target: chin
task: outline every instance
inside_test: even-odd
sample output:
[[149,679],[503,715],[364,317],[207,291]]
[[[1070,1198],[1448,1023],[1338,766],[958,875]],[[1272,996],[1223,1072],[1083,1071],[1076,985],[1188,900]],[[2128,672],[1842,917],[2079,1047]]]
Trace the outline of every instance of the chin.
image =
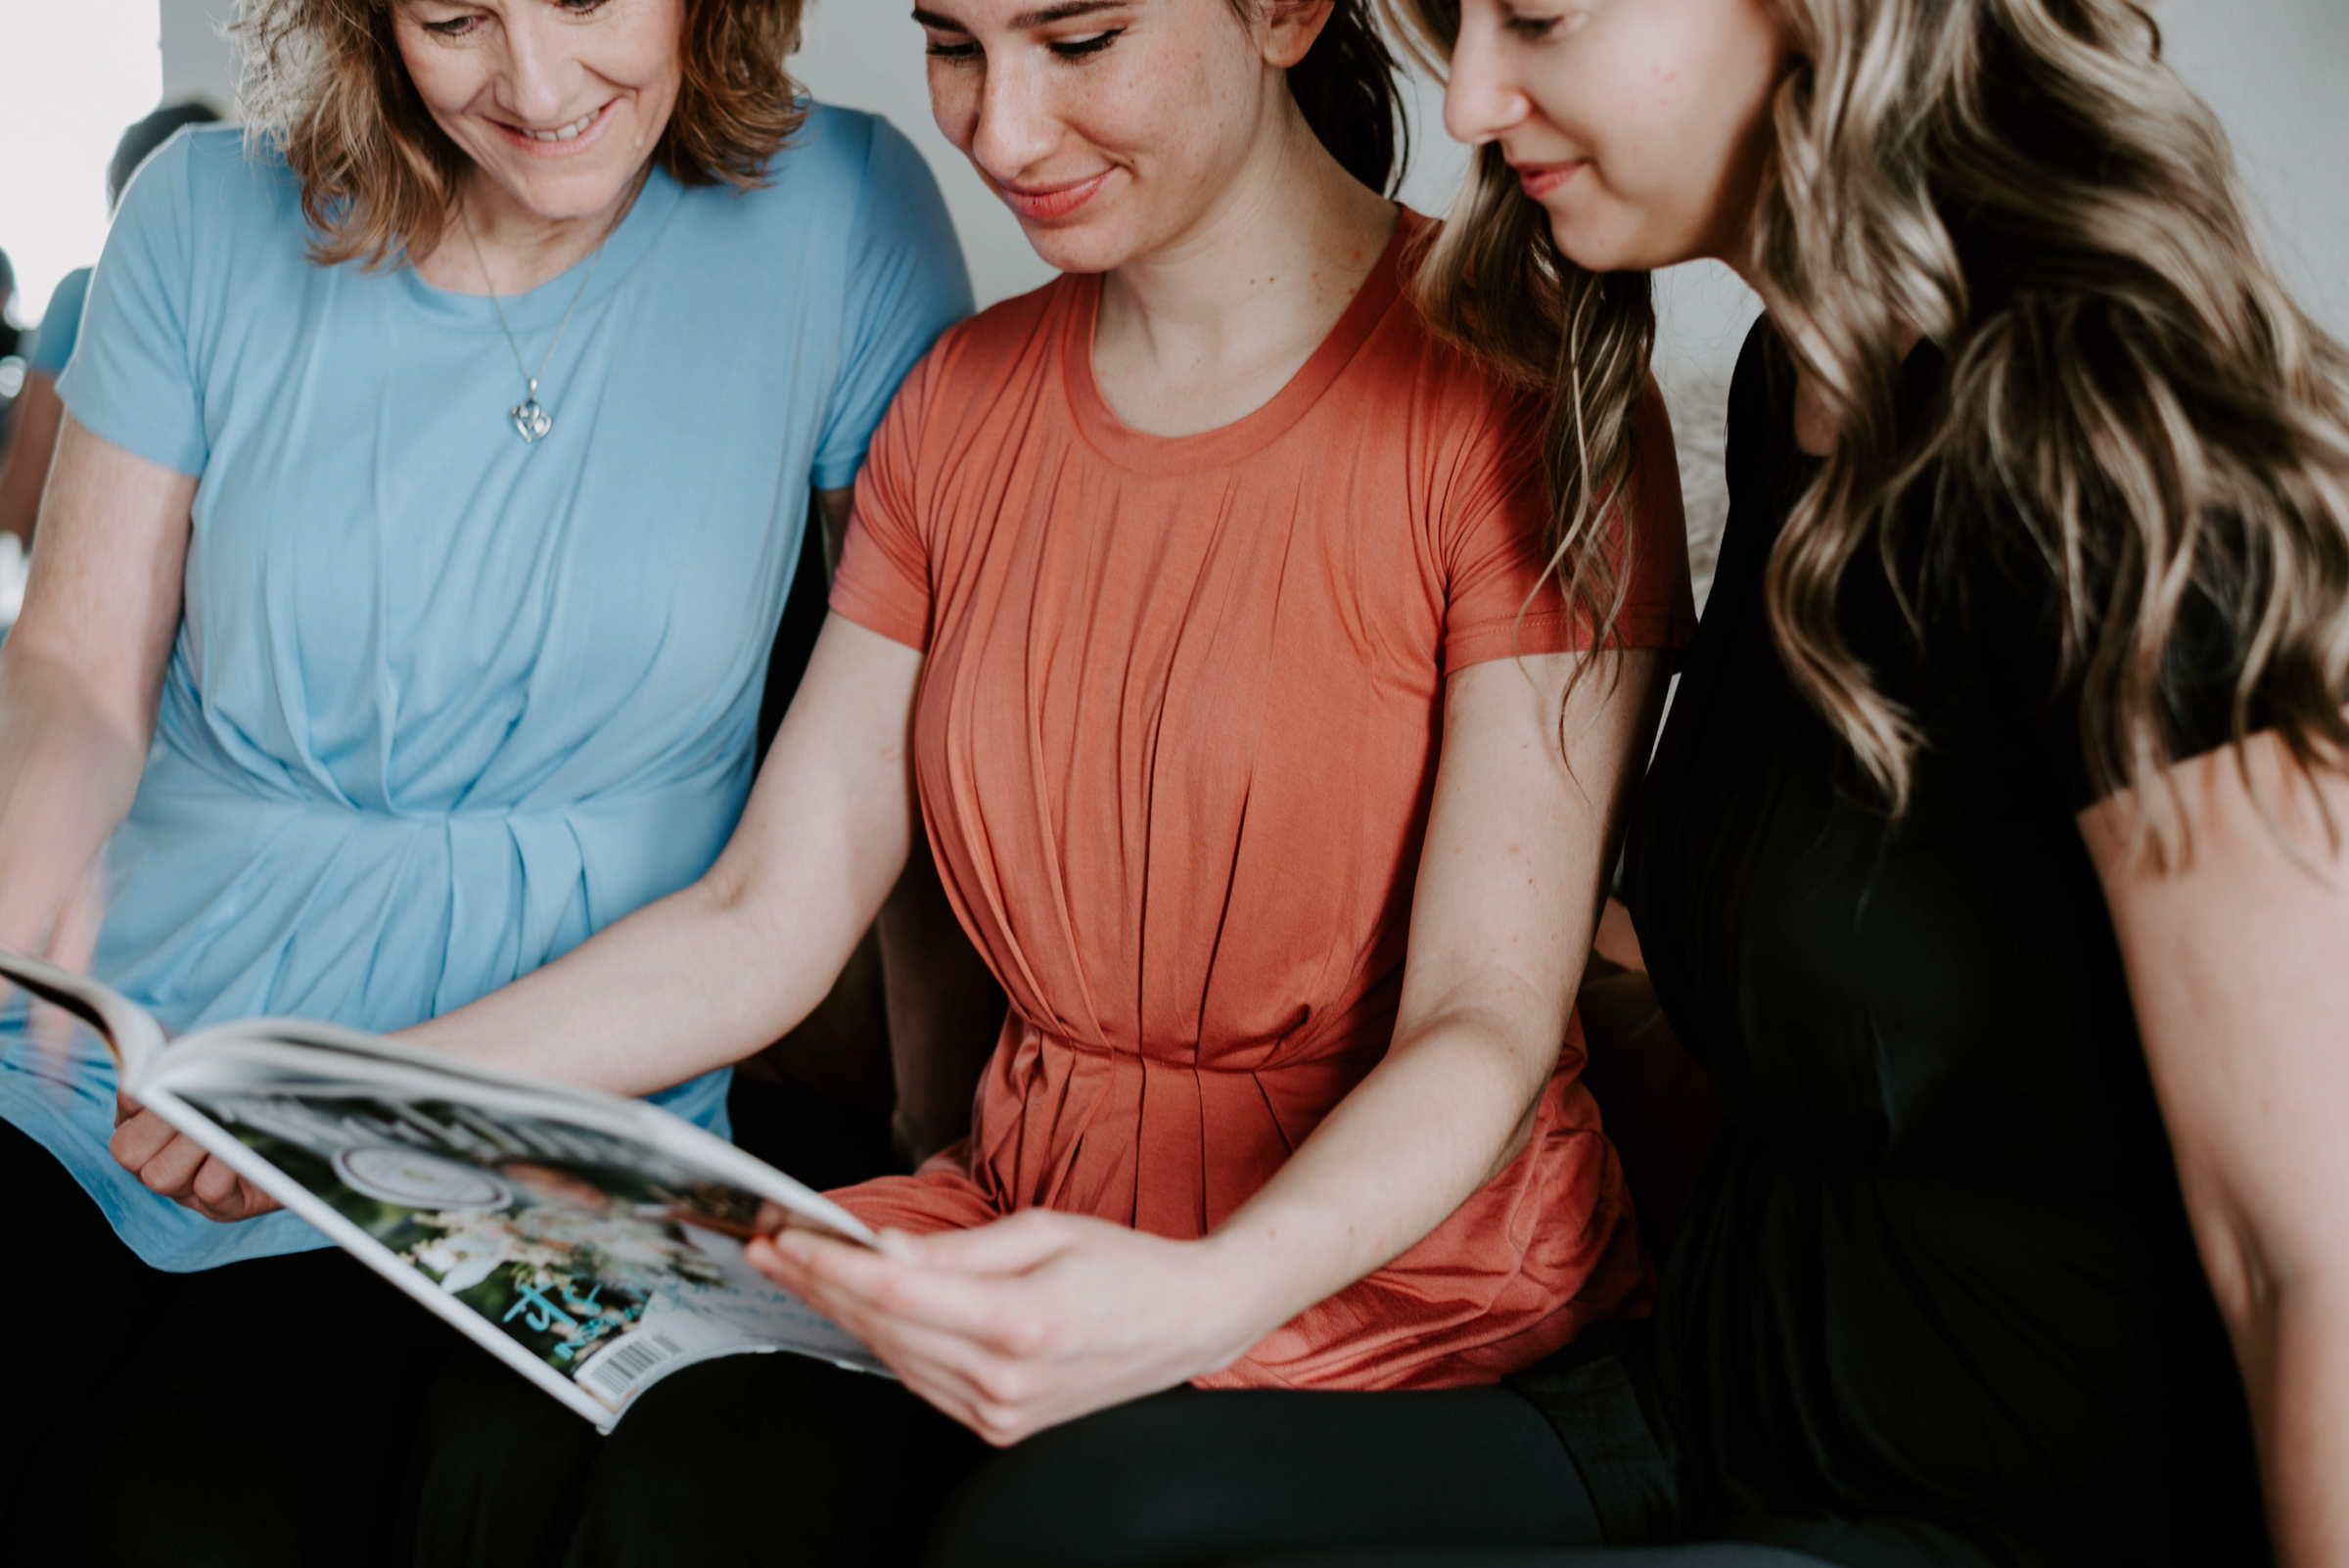
[[527,166],[518,169],[509,164],[498,172],[505,187],[531,211],[550,221],[586,217],[605,210],[622,195],[635,168],[557,171]]
[[1119,224],[1095,221],[1073,225],[1046,226],[1022,223],[1023,232],[1038,257],[1057,270],[1069,273],[1107,273],[1132,258],[1136,248]]

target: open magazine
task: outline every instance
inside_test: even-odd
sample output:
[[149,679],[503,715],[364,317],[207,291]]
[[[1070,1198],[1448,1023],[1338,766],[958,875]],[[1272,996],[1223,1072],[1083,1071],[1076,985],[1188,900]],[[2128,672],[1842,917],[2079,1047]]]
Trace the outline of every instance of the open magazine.
[[793,1351],[864,1371],[884,1370],[860,1343],[751,1268],[743,1242],[787,1221],[870,1245],[874,1234],[849,1212],[723,1140],[649,1104],[502,1072],[328,1024],[268,1018],[208,1027],[172,1040],[146,1011],[90,979],[0,948],[0,976],[106,1041],[132,1095],[344,1248],[606,1432],[659,1377],[698,1361],[739,1352]]

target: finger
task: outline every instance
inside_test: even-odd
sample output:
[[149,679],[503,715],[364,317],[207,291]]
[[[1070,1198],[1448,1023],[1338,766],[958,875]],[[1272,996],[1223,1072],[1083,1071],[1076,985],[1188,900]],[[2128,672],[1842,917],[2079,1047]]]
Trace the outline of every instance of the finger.
[[176,1130],[155,1113],[138,1107],[131,1101],[131,1113],[127,1120],[120,1122],[110,1138],[110,1151],[122,1166],[135,1173],[163,1150],[178,1134]]
[[227,1201],[217,1204],[200,1202],[192,1198],[180,1200],[183,1205],[207,1218],[221,1222],[237,1222],[276,1210],[280,1205],[266,1193],[240,1180]]
[[138,1178],[152,1190],[175,1198],[187,1193],[196,1172],[207,1156],[202,1147],[181,1135],[174,1138],[137,1170]]
[[918,1261],[934,1268],[975,1274],[1023,1273],[1066,1252],[1076,1239],[1064,1217],[1033,1209],[998,1222],[962,1230],[940,1232],[916,1238]]
[[207,1156],[195,1173],[190,1184],[191,1195],[201,1204],[213,1208],[235,1209],[241,1212],[244,1206],[241,1195],[244,1183],[239,1173],[214,1156]]
[[995,1329],[1004,1315],[1003,1283],[995,1277],[947,1272],[898,1261],[873,1251],[805,1233],[787,1232],[773,1239],[777,1283],[811,1300],[831,1303],[845,1311],[877,1314],[957,1333],[976,1334]]

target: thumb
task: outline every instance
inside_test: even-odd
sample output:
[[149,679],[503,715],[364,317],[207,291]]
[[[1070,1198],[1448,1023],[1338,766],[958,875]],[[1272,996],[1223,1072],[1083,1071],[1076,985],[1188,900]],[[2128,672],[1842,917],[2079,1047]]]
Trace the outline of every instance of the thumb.
[[952,1271],[986,1275],[1026,1272],[1065,1251],[1071,1239],[1059,1217],[1038,1211],[1031,1211],[974,1228],[935,1233],[918,1238],[918,1261],[930,1267]]

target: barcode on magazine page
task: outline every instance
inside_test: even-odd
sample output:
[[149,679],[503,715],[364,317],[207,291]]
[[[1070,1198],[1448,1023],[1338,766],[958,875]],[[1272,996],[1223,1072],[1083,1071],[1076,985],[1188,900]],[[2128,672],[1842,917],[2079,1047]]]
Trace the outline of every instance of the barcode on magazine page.
[[609,1401],[619,1402],[650,1371],[684,1354],[683,1348],[664,1332],[650,1331],[627,1336],[616,1342],[579,1373],[579,1380]]

